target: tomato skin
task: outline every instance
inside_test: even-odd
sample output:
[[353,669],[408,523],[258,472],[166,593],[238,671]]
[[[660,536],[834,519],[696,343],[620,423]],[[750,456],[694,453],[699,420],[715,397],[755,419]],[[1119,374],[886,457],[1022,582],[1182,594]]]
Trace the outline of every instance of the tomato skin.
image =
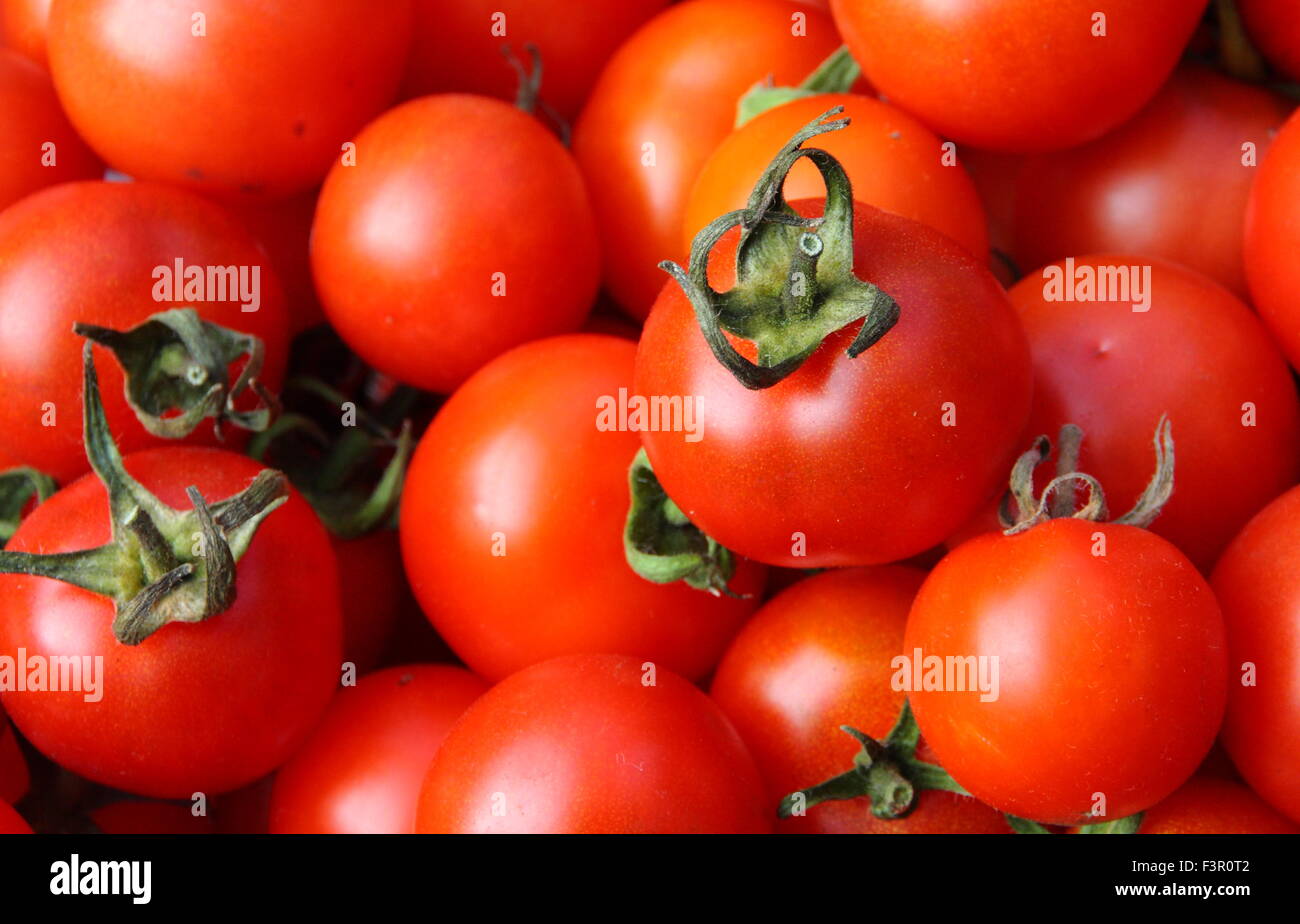
[[[790,102],[760,114],[730,134],[710,156],[695,181],[686,211],[685,244],[688,250],[695,234],[724,213],[745,207],[754,186],[772,158],[800,129],[834,106],[845,107],[838,117],[852,120],[847,128],[817,136],[808,145],[828,152],[841,162],[852,182],[854,199],[920,222],[947,234],[982,262],[988,254],[988,237],[983,206],[964,167],[941,165],[941,140],[908,114],[874,98],[852,94],[823,94]],[[786,200],[823,197],[825,184],[813,163],[803,160],[792,169],[783,187]]]
[[[1076,267],[1151,265],[1150,310],[1139,313],[1126,301],[1047,301],[1042,274],[1028,276],[1008,292],[1022,319],[1033,356],[1035,379],[1034,405],[1026,435],[1056,434],[1062,425],[1073,422],[1084,430],[1080,468],[1102,482],[1113,517],[1131,508],[1154,471],[1153,435],[1161,415],[1168,414],[1178,452],[1174,493],[1150,529],[1174,543],[1206,573],[1226,544],[1253,514],[1300,478],[1300,402],[1286,364],[1248,307],[1212,281],[1189,270],[1146,257],[1104,254],[1075,259]],[[1243,426],[1244,401],[1256,405],[1255,426]],[[991,511],[984,526],[995,528]]]
[[26,761],[21,751],[14,731],[4,714],[0,711],[0,801],[12,803],[16,802],[26,793],[30,783],[30,776]]
[[1243,143],[1252,142],[1261,161],[1277,129],[1292,109],[1282,97],[1260,87],[1235,81],[1207,68],[1189,66],[1178,70],[1154,99],[1130,121],[1100,139],[1067,151],[1035,156],[1002,155],[973,151],[962,154],[989,209],[995,244],[1027,272],[1072,255],[1106,252],[1134,253],[1164,258],[1204,273],[1244,298],[1247,286],[1242,260],[1242,221],[1257,166],[1243,164]]
[[[851,768],[860,745],[838,728],[846,724],[882,741],[897,719],[906,695],[890,688],[891,660],[902,652],[904,628],[912,600],[925,573],[898,565],[874,568],[833,570],[809,577],[772,599],[749,621],[727,651],[716,673],[709,693],[741,734],[766,782],[768,805],[776,806],[784,796],[835,776]],[[1010,828],[998,812],[972,799],[941,791],[921,791],[911,815],[887,822],[872,815],[868,798],[823,803],[808,810],[807,815],[778,820],[777,833],[1010,833]],[[929,760],[923,741],[917,756]]]
[[[940,135],[981,148],[1025,152],[1059,150],[1095,139],[1129,118],[1154,95],[1174,67],[1205,7],[1205,0],[1058,0],[1046,6],[1036,0],[962,0],[937,4],[923,0],[832,0],[831,11],[844,40],[874,86],[897,106],[914,114]],[[1093,36],[1094,13],[1106,14],[1106,37]]]
[[485,98],[451,94],[413,100],[386,113],[360,133],[356,167],[335,167],[322,190],[312,235],[311,255],[317,288],[329,319],[347,343],[374,367],[408,384],[448,394],[483,363],[519,343],[580,328],[595,298],[599,271],[599,246],[583,180],[564,146],[535,119],[509,105]]
[[[689,301],[676,283],[665,288],[647,322],[637,354],[636,394],[698,396],[707,410],[705,436],[686,444],[672,434],[646,432],[642,439],[660,483],[693,523],[729,549],[767,564],[802,568],[873,564],[900,560],[936,545],[1004,483],[1023,431],[1031,389],[1028,349],[1015,314],[995,279],[958,245],[932,229],[859,203],[854,218],[855,272],[896,298],[902,310],[898,324],[856,360],[845,355],[858,324],[833,333],[795,373],[771,388],[751,392],[734,379],[710,352]],[[719,292],[734,284],[735,229],[719,242],[711,258],[710,280]],[[803,199],[793,205],[802,215],[820,214],[821,203]],[[944,402],[956,403],[958,426],[943,426]],[[796,533],[806,536],[806,556],[791,547]]]
[[310,738],[277,773],[271,799],[270,833],[412,834],[415,808],[425,773],[452,725],[475,700],[488,690],[488,684],[462,668],[446,665],[408,665],[388,668],[361,678],[355,687],[341,689]]
[[[104,166],[77,135],[62,111],[49,76],[36,65],[13,52],[0,49],[0,123],[5,127],[0,139],[0,210],[37,190],[63,182],[100,178]],[[54,144],[55,166],[46,166],[42,164],[46,142]]]
[[[236,599],[231,608],[199,624],[168,624],[137,646],[120,645],[112,636],[113,605],[108,599],[48,578],[0,575],[0,652],[15,658],[20,647],[32,656],[103,656],[101,700],[88,703],[81,692],[5,691],[3,707],[32,744],[66,769],[101,783],[155,798],[189,798],[196,790],[211,795],[234,789],[267,773],[290,756],[323,711],[337,683],[341,637],[336,568],[325,531],[304,499],[292,493],[288,501],[266,518],[237,568]],[[185,488],[194,484],[210,502],[245,489],[262,467],[244,456],[218,450],[174,446],[125,456],[126,470],[168,505],[188,504]],[[94,476],[85,476],[37,507],[18,530],[7,548],[18,551],[60,552],[95,547],[111,538],[105,489]]]
[[122,835],[154,834],[163,835],[180,835],[209,834],[214,832],[214,822],[209,816],[195,816],[189,805],[147,800],[135,801],[118,801],[92,810],[88,813],[91,820],[100,833]]
[[[133,327],[157,312],[174,306],[193,307],[208,321],[260,337],[266,346],[262,380],[273,392],[280,388],[288,344],[287,322],[281,286],[256,245],[222,208],[184,191],[146,183],[81,182],[46,189],[0,213],[0,396],[0,427],[19,464],[33,465],[63,483],[89,470],[81,442],[81,339],[71,330],[77,320],[122,330]],[[260,274],[261,304],[258,311],[244,312],[237,301],[173,303],[153,301],[154,267],[172,266],[178,257],[187,265],[256,266]],[[166,442],[145,432],[125,399],[122,371],[112,354],[97,346],[96,360],[106,416],[123,453]],[[211,421],[204,421],[187,439],[191,442],[216,443]],[[236,428],[226,428],[229,442],[238,447],[245,438]],[[55,426],[42,426],[47,402],[53,404]]]
[[434,627],[473,671],[494,682],[537,661],[576,652],[613,652],[651,660],[695,680],[713,668],[732,636],[757,605],[766,569],[740,560],[730,586],[746,599],[715,597],[681,583],[656,585],[638,576],[626,562],[621,538],[629,506],[628,471],[640,445],[637,432],[597,429],[598,400],[630,389],[636,346],[620,338],[596,334],[577,334],[524,345],[490,363],[450,398],[423,437],[410,464],[400,512],[402,551],[412,588]]
[[358,538],[345,540],[330,536],[339,566],[340,588],[344,633],[343,658],[355,664],[358,672],[367,672],[377,664],[393,635],[399,619],[406,610],[417,608],[406,582],[397,531],[381,529]]
[[309,244],[318,193],[313,190],[282,201],[270,203],[255,201],[227,200],[226,204],[261,247],[284,287],[290,323],[290,332],[295,335],[325,322],[323,311],[315,292],[309,256]]
[[[1292,488],[1255,516],[1225,551],[1211,578],[1223,608],[1228,632],[1230,676],[1227,711],[1221,738],[1239,772],[1255,792],[1294,821],[1300,822],[1300,628],[1294,615],[1300,610],[1300,560],[1295,552],[1300,535],[1300,488]],[[1254,664],[1254,685],[1246,686],[1246,664]]]
[[32,833],[32,830],[25,820],[5,801],[0,801],[0,835]]
[[[739,736],[714,703],[688,682],[658,666],[653,685],[643,685],[648,662],[611,655],[572,655],[534,665],[498,684],[469,708],[448,735],[429,768],[421,791],[415,826],[419,833],[767,833],[775,811],[764,802],[758,773]],[[492,813],[504,798],[504,816]]]
[[[414,46],[406,75],[404,93],[411,97],[446,91],[473,93],[514,101],[519,79],[500,49],[505,45],[527,66],[530,62],[524,46],[530,43],[538,47],[543,65],[540,99],[567,121],[577,115],[606,61],[629,35],[668,4],[668,0],[443,0],[417,0]],[[494,34],[494,23],[500,24],[506,34]]]
[[10,48],[44,68],[48,69],[46,46],[49,10],[52,0],[5,0],[0,5],[0,45]]
[[1252,42],[1271,64],[1284,75],[1292,80],[1300,80],[1300,21],[1297,17],[1294,5],[1288,0],[1238,0],[1237,5],[1244,24]]
[[[1105,818],[1117,819],[1151,807],[1189,778],[1211,747],[1223,713],[1228,678],[1223,618],[1209,586],[1181,552],[1153,533],[1131,526],[1056,518],[1011,537],[987,533],[960,546],[939,563],[920,589],[908,619],[903,650],[941,657],[997,656],[999,676],[997,699],[982,703],[981,694],[920,690],[908,694],[923,736],[948,772],[974,796],[1003,811],[1045,823],[1068,825],[1098,821],[1090,815],[1097,792],[1106,796]],[[1098,532],[1105,537],[1105,555],[1093,555]]]
[[[710,154],[733,130],[738,100],[752,85],[770,75],[777,85],[797,85],[840,45],[830,18],[817,10],[783,0],[693,0],[670,7],[639,30],[618,50],[602,73],[574,130],[573,150],[590,190],[604,248],[604,286],[626,312],[644,319],[667,280],[657,263],[668,258],[683,262],[688,253],[682,244],[682,225],[691,187]],[[792,35],[794,16],[802,15],[806,35]],[[647,144],[653,144],[654,167],[644,165]],[[763,153],[770,159],[780,147]]]
[[212,0],[204,5],[206,35],[193,36],[193,5],[173,2],[143,3],[132,0],[62,0],[50,9],[48,47],[51,70],[69,118],[89,144],[113,166],[132,177],[164,181],[213,192],[276,197],[303,190],[319,182],[346,141],[395,97],[409,49],[413,13],[409,0],[376,4],[363,0],[334,0],[324,5],[280,4],[270,7],[258,0]]
[[1294,256],[1300,248],[1300,219],[1294,204],[1300,200],[1300,114],[1293,114],[1276,137],[1268,154],[1261,163],[1251,192],[1245,220],[1244,262],[1254,305],[1293,367],[1300,367],[1300,315],[1297,311],[1294,293],[1300,289],[1300,266]]
[[1146,811],[1138,830],[1139,834],[1300,834],[1300,826],[1277,813],[1249,789],[1236,782],[1195,776],[1176,792]]

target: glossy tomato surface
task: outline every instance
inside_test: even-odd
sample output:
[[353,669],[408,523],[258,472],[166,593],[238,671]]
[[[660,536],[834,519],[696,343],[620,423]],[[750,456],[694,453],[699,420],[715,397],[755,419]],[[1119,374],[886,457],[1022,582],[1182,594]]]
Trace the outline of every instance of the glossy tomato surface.
[[461,667],[422,664],[391,667],[362,677],[355,687],[342,687],[309,739],[276,774],[270,809],[270,833],[405,834],[413,832],[416,803],[426,771],[448,731],[469,705],[489,689],[487,684]]
[[1277,136],[1259,171],[1251,191],[1245,222],[1244,262],[1253,303],[1293,366],[1300,367],[1300,320],[1295,293],[1300,290],[1300,262],[1295,258],[1300,249],[1300,211],[1295,206],[1300,200],[1300,114],[1293,114]]
[[[733,130],[739,98],[757,82],[770,76],[777,85],[797,85],[837,48],[839,41],[830,18],[818,10],[783,0],[691,0],[671,7],[642,27],[620,48],[603,71],[575,128],[573,148],[591,193],[603,245],[605,287],[626,312],[643,319],[668,279],[657,265],[664,259],[683,260],[687,252],[682,243],[682,227],[691,187],[710,154]],[[759,156],[774,157],[780,146]]]
[[[664,289],[645,328],[637,353],[636,394],[695,396],[705,409],[705,428],[698,442],[684,442],[677,433],[642,433],[649,459],[665,490],[692,522],[728,548],[768,564],[799,568],[870,564],[901,560],[935,545],[1003,484],[1024,428],[1031,388],[1028,349],[1016,315],[994,277],[959,246],[933,229],[858,203],[854,221],[855,273],[890,294],[901,307],[898,324],[855,360],[845,353],[860,325],[850,325],[832,334],[795,372],[771,388],[748,391],[717,361],[704,339],[689,300],[676,283]],[[733,284],[735,229],[715,247],[710,267],[711,285],[722,292]],[[802,199],[794,205],[804,215],[820,214],[821,202]]]
[[[715,674],[710,693],[743,737],[766,782],[768,804],[775,807],[783,797],[848,771],[861,746],[839,728],[848,724],[881,742],[898,719],[906,694],[892,689],[893,659],[902,653],[907,614],[925,573],[904,566],[833,570],[805,579],[766,603],[732,643]],[[911,814],[889,822],[872,816],[868,797],[829,802],[808,809],[806,814],[777,821],[778,833],[1010,833],[1002,814],[970,798],[940,791],[922,791]],[[917,757],[933,760],[923,742]]]
[[[111,600],[48,578],[0,574],[0,654],[16,658],[23,648],[27,658],[103,658],[92,674],[102,679],[97,691],[4,691],[3,707],[30,742],[63,767],[89,779],[127,791],[160,798],[188,798],[198,790],[210,796],[239,787],[269,772],[292,754],[321,715],[338,681],[341,635],[336,566],[326,533],[307,503],[296,494],[264,520],[237,568],[236,597],[230,608],[199,624],[169,623],[135,647],[119,643],[112,635],[113,607]],[[246,489],[262,466],[235,453],[201,448],[169,447],[125,456],[125,469],[166,504],[189,507],[185,488],[194,484],[210,503]],[[106,493],[98,479],[87,475],[33,510],[7,546],[8,550],[52,553],[94,548],[111,538]]]
[[649,662],[609,655],[575,655],[553,659],[515,674],[478,699],[447,736],[425,778],[416,817],[416,833],[765,833],[771,829],[772,808],[765,803],[758,773],[740,738],[717,706],[689,682]]
[[915,115],[940,135],[977,147],[1021,152],[1058,150],[1092,140],[1125,121],[1152,97],[1174,67],[1207,3],[1203,0],[1029,0],[832,0],[831,9],[842,36],[873,85],[888,99]]
[[451,94],[414,100],[392,110],[367,127],[357,140],[357,165],[334,167],[322,190],[312,234],[311,257],[317,288],[329,319],[346,342],[372,365],[393,377],[428,390],[450,392],[486,361],[518,343],[580,328],[595,299],[600,265],[595,227],[582,179],[568,152],[537,120],[505,103],[481,97]]
[[0,6],[0,45],[10,48],[44,67],[48,67],[46,45],[49,10],[52,0],[5,0]]
[[60,0],[50,11],[48,49],[51,71],[68,116],[85,139],[113,166],[131,176],[180,184],[219,194],[281,196],[318,184],[346,141],[395,97],[411,44],[412,9],[409,0],[331,0],[325,4],[266,3],[255,0],[210,0],[197,10],[193,4],[165,0]]
[[1126,817],[1154,805],[1181,785],[1196,769],[1214,741],[1223,713],[1228,676],[1223,619],[1211,589],[1187,558],[1165,540],[1138,527],[1067,518],[1047,521],[1017,536],[983,535],[964,543],[940,562],[920,589],[908,619],[903,651],[920,657],[983,659],[989,689],[960,691],[956,677],[934,677],[909,694],[920,729],[942,765],[974,796],[1001,810],[1044,823],[1070,825]]
[[1300,553],[1300,488],[1292,489],[1256,515],[1226,550],[1213,575],[1214,588],[1222,604],[1228,633],[1229,655],[1229,696],[1222,740],[1242,776],[1259,795],[1293,820],[1300,822]]
[[1176,792],[1146,811],[1138,831],[1142,834],[1300,834],[1300,826],[1276,812],[1247,787],[1235,782],[1195,776]]
[[[89,470],[81,443],[81,338],[72,332],[74,323],[84,322],[122,330],[141,324],[152,314],[175,307],[193,307],[205,320],[259,337],[266,348],[261,379],[270,390],[278,390],[286,361],[288,327],[280,284],[255,243],[225,210],[190,193],[153,184],[82,182],[45,189],[0,214],[0,395],[0,430],[17,463],[32,465],[63,482]],[[258,269],[260,305],[256,311],[243,311],[239,300],[191,302],[154,300],[155,268],[173,268],[178,258],[186,266],[245,266]],[[122,372],[111,352],[95,348],[105,414],[123,453],[164,442],[145,431],[126,402]],[[216,443],[211,422],[202,422],[189,439],[195,442]],[[242,439],[238,430],[226,428],[232,442]]]
[[581,652],[610,652],[650,659],[693,680],[706,675],[756,604],[764,576],[762,568],[741,560],[731,586],[742,598],[716,597],[682,583],[654,584],[640,577],[627,565],[622,535],[629,507],[628,470],[640,446],[637,432],[618,428],[617,414],[599,426],[601,401],[615,402],[630,390],[636,346],[623,339],[600,334],[577,334],[530,343],[496,359],[465,384],[444,406],[421,441],[409,468],[401,510],[401,546],[412,588],[436,630],[473,670],[492,681],[553,656]]

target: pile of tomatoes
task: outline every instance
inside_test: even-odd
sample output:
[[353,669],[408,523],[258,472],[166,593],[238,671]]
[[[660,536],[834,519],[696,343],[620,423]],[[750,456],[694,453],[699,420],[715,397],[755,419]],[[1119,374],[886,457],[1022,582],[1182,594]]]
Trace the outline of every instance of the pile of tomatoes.
[[0,0],[0,832],[471,832],[1300,833],[1300,92],[1300,15],[1284,0],[391,0],[215,1]]

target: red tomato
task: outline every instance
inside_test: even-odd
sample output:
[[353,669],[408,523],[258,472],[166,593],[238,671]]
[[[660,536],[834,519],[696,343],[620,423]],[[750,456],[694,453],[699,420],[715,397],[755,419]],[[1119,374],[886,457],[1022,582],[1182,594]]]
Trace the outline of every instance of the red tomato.
[[9,805],[5,801],[0,801],[0,834],[15,834],[32,833],[32,829],[20,815]]
[[324,718],[301,749],[277,772],[271,800],[270,833],[409,834],[413,829],[416,805],[425,773],[452,725],[471,704],[488,690],[488,685],[464,669],[447,665],[413,665],[388,668],[361,678],[356,687],[340,689]]
[[829,16],[787,0],[693,0],[669,8],[632,36],[613,57],[601,76],[576,126],[572,147],[590,188],[604,247],[604,282],[611,295],[630,314],[643,319],[668,279],[657,265],[663,259],[683,259],[682,227],[691,187],[708,156],[733,130],[739,98],[754,84],[770,75],[777,85],[797,85],[837,48],[839,41]]
[[[83,691],[5,691],[4,709],[31,743],[66,769],[106,785],[157,798],[188,798],[196,791],[212,795],[238,787],[267,773],[294,753],[324,709],[338,681],[341,630],[335,561],[324,530],[306,501],[295,495],[266,518],[237,568],[237,596],[230,608],[199,624],[168,624],[136,646],[121,645],[112,635],[113,605],[109,599],[49,578],[0,575],[0,653],[14,658],[22,647],[30,664],[34,657],[102,657],[100,700],[87,702]],[[245,489],[262,468],[250,458],[204,448],[169,447],[126,456],[126,469],[165,503],[190,508],[185,488],[193,484],[212,502]],[[111,538],[105,491],[98,479],[87,475],[37,507],[21,525],[6,550],[51,553],[93,548]]]
[[1170,794],[1192,774],[1212,744],[1224,711],[1227,666],[1223,619],[1209,586],[1183,554],[1159,536],[1138,527],[1066,518],[1046,521],[1018,535],[985,534],[960,546],[939,563],[920,589],[908,619],[903,652],[923,657],[983,659],[993,698],[967,684],[964,693],[920,683],[909,695],[920,729],[943,767],[975,797],[1011,814],[1050,824],[1072,825],[1126,817],[1150,807]]
[[59,183],[101,177],[104,167],[76,134],[61,109],[49,76],[36,65],[12,52],[0,49],[0,123],[5,127],[0,139],[0,210],[37,190]]
[[[705,438],[687,444],[678,434],[646,432],[641,437],[663,488],[697,527],[728,548],[764,563],[801,568],[870,564],[900,560],[937,544],[1005,482],[1030,403],[1029,352],[1013,310],[992,275],[949,238],[915,222],[858,203],[853,228],[856,274],[892,295],[902,309],[897,325],[856,359],[845,354],[860,325],[852,324],[832,334],[795,372],[772,387],[751,391],[740,384],[715,358],[703,336],[690,302],[676,283],[664,289],[647,323],[637,351],[636,394],[697,396],[707,410]],[[733,286],[737,232],[734,228],[713,250],[709,280],[720,292]],[[804,216],[820,214],[821,203],[803,199],[793,205]],[[957,425],[944,425],[950,410]]]
[[0,44],[11,48],[44,67],[48,66],[46,51],[46,39],[49,11],[52,0],[3,0],[0,4]]
[[939,134],[977,147],[1021,152],[1059,150],[1097,138],[1128,119],[1152,97],[1171,72],[1205,8],[1206,0],[1056,0],[1048,5],[1036,0],[831,0],[836,25],[871,83],[895,104],[917,116]]
[[1221,738],[1242,777],[1259,795],[1294,821],[1300,821],[1300,625],[1294,615],[1300,606],[1300,488],[1293,488],[1256,515],[1226,550],[1213,574],[1213,584],[1223,607],[1228,634],[1230,675],[1228,709]]
[[309,256],[309,243],[318,193],[313,190],[281,202],[239,201],[232,204],[232,211],[261,246],[285,289],[291,333],[295,334],[326,322],[315,291]]
[[419,799],[416,822],[417,833],[765,833],[771,829],[772,808],[766,804],[752,758],[724,715],[704,694],[683,679],[646,661],[609,655],[573,655],[537,664],[503,681],[478,700],[452,729],[430,766]]
[[[969,176],[960,164],[944,165],[940,139],[906,113],[874,98],[850,94],[823,94],[790,102],[760,114],[732,133],[716,149],[697,177],[686,209],[685,238],[686,248],[702,228],[724,213],[745,207],[753,188],[776,151],[819,114],[840,105],[851,122],[848,128],[818,136],[810,145],[828,151],[842,163],[852,182],[855,200],[913,219],[945,233],[983,262],[988,254],[988,239],[983,208]],[[784,196],[790,200],[824,196],[825,184],[813,164],[805,160],[794,167],[784,184]]]
[[1248,788],[1234,782],[1196,776],[1174,793],[1145,812],[1138,833],[1143,834],[1300,834],[1300,827],[1272,809]]
[[[1083,429],[1081,469],[1098,478],[1116,515],[1133,506],[1152,474],[1152,435],[1162,414],[1168,414],[1178,449],[1174,494],[1152,526],[1205,571],[1246,520],[1300,477],[1300,407],[1288,368],[1249,308],[1209,279],[1174,265],[1135,256],[1105,255],[1075,259],[1075,269],[1150,265],[1148,311],[1133,311],[1134,299],[1117,298],[1093,301],[1048,300],[1042,274],[1029,275],[1008,293],[1023,319],[1034,360],[1035,394],[1028,434],[1055,434],[1067,422]],[[984,523],[995,528],[991,512]]]
[[27,792],[30,782],[29,771],[15,734],[6,717],[0,711],[0,801],[15,803]]
[[214,826],[212,819],[206,816],[194,816],[191,805],[148,800],[114,802],[89,811],[88,815],[99,832],[104,834],[125,835],[153,834],[160,835],[188,835],[213,833]]
[[388,529],[381,529],[358,538],[347,540],[330,537],[339,563],[340,587],[344,633],[343,658],[355,664],[359,672],[367,672],[378,663],[404,611],[417,608],[409,590],[402,564],[398,532]]
[[1085,253],[1119,252],[1166,258],[1202,272],[1244,297],[1247,288],[1242,261],[1242,223],[1251,184],[1257,173],[1254,158],[1244,163],[1243,145],[1251,144],[1251,157],[1261,159],[1278,127],[1284,122],[1291,108],[1284,99],[1262,88],[1235,81],[1205,68],[1189,67],[1175,73],[1163,90],[1133,119],[1101,139],[1068,151],[1036,156],[998,155],[972,151],[964,155],[991,213],[994,242],[1026,272],[1058,259]]
[[540,99],[566,120],[576,116],[607,59],[636,28],[668,4],[666,0],[417,0],[414,46],[407,72],[405,91],[409,97],[448,91],[467,92],[514,100],[520,80],[500,49],[506,45],[522,62],[529,62],[525,47],[529,42],[539,49],[543,66]]
[[[122,329],[134,327],[156,312],[178,306],[195,308],[205,320],[261,337],[267,354],[260,379],[273,391],[279,389],[289,338],[282,291],[264,256],[235,220],[218,207],[189,193],[157,185],[90,182],[61,185],[34,195],[0,213],[0,395],[0,429],[22,463],[31,465],[65,483],[89,468],[82,448],[80,338],[71,330],[75,321]],[[260,275],[260,308],[246,313],[238,301],[158,302],[153,299],[155,267],[172,267],[178,258],[187,266],[256,266]],[[109,423],[124,453],[164,442],[144,431],[126,402],[122,373],[112,354],[97,348],[101,390]],[[216,442],[211,423],[203,422],[190,438],[209,443]],[[240,440],[239,432],[227,427],[231,441]]]
[[166,0],[62,0],[50,10],[48,49],[51,71],[68,116],[85,139],[114,167],[136,178],[161,180],[215,192],[279,197],[319,183],[345,142],[395,97],[408,54],[413,16],[410,0],[332,0],[324,4],[267,4],[258,0],[208,0],[199,12],[193,4]]
[[579,172],[563,146],[535,119],[507,104],[481,97],[446,95],[415,100],[395,108],[367,127],[357,139],[357,166],[335,166],[322,190],[312,234],[311,255],[318,290],[328,317],[345,341],[372,365],[397,379],[432,391],[450,392],[487,360],[522,342],[579,328],[591,307],[598,282],[598,245],[591,211]]
[[212,801],[211,808],[216,834],[268,834],[270,803],[275,775],[269,775],[253,783],[230,792],[222,794]]
[[1300,114],[1295,114],[1286,122],[1261,166],[1252,189],[1245,219],[1244,262],[1253,303],[1293,366],[1300,367],[1300,314],[1297,310],[1295,293],[1300,290],[1300,262],[1295,258],[1300,249],[1300,215],[1294,205],[1300,200]]
[[[833,570],[805,579],[768,602],[742,630],[724,656],[713,681],[711,695],[744,738],[766,782],[768,804],[775,807],[783,797],[850,770],[860,745],[839,729],[846,724],[882,741],[898,719],[906,695],[891,688],[892,660],[902,652],[904,629],[910,604],[925,574],[899,565],[876,568]],[[777,831],[787,833],[1010,833],[1001,814],[975,800],[944,791],[918,791],[916,806],[907,817],[885,821],[871,815],[869,798],[829,802],[809,808],[806,815],[778,820]],[[917,756],[930,761],[923,745]]]
[[581,652],[612,652],[653,660],[694,680],[708,673],[756,603],[763,584],[763,568],[739,561],[731,587],[748,598],[715,597],[681,583],[656,585],[636,575],[626,562],[621,538],[629,507],[628,470],[640,445],[636,431],[598,428],[599,402],[630,389],[636,346],[620,338],[581,333],[527,344],[489,364],[450,398],[423,437],[409,467],[400,514],[402,549],[412,588],[434,627],[472,670],[493,681],[553,656]]
[[1237,6],[1250,38],[1258,49],[1277,70],[1292,80],[1300,80],[1300,22],[1293,0],[1237,0]]

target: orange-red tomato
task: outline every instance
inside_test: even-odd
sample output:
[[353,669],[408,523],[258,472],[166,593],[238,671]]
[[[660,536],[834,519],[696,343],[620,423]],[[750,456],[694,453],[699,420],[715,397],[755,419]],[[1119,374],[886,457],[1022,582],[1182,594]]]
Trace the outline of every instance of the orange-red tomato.
[[1293,366],[1300,368],[1300,303],[1295,295],[1300,289],[1300,213],[1296,206],[1300,199],[1300,113],[1292,115],[1277,136],[1255,179],[1246,213],[1244,250],[1245,268],[1255,306]]
[[0,4],[0,44],[13,49],[43,67],[48,67],[46,45],[49,11],[52,0],[3,0]]
[[1276,812],[1247,787],[1235,782],[1205,777],[1194,777],[1178,790],[1146,811],[1138,829],[1139,834],[1300,834],[1300,826]]
[[[603,244],[605,286],[624,310],[643,319],[668,279],[657,264],[664,259],[683,261],[682,223],[692,184],[709,155],[734,128],[738,99],[754,84],[770,75],[778,85],[797,85],[840,44],[829,17],[819,11],[784,0],[692,0],[671,7],[645,25],[620,48],[604,70],[576,126],[572,147],[590,189]],[[780,146],[762,155],[774,156]]]
[[[825,150],[839,160],[849,175],[855,200],[920,222],[947,234],[982,261],[988,253],[988,237],[983,208],[968,174],[954,161],[945,166],[941,140],[908,114],[872,97],[849,94],[824,94],[790,102],[760,114],[729,135],[712,154],[697,177],[687,206],[684,232],[687,249],[695,235],[715,218],[745,206],[752,190],[774,155],[804,126],[832,107],[845,107],[840,117],[852,120],[847,128],[817,136],[808,146]],[[784,184],[784,196],[789,200],[823,197],[826,188],[815,166],[805,159],[793,167]]]
[[291,333],[295,334],[325,322],[323,311],[315,292],[309,256],[309,244],[318,192],[312,190],[282,201],[268,202],[257,200],[227,200],[232,211],[263,249],[285,290]]

